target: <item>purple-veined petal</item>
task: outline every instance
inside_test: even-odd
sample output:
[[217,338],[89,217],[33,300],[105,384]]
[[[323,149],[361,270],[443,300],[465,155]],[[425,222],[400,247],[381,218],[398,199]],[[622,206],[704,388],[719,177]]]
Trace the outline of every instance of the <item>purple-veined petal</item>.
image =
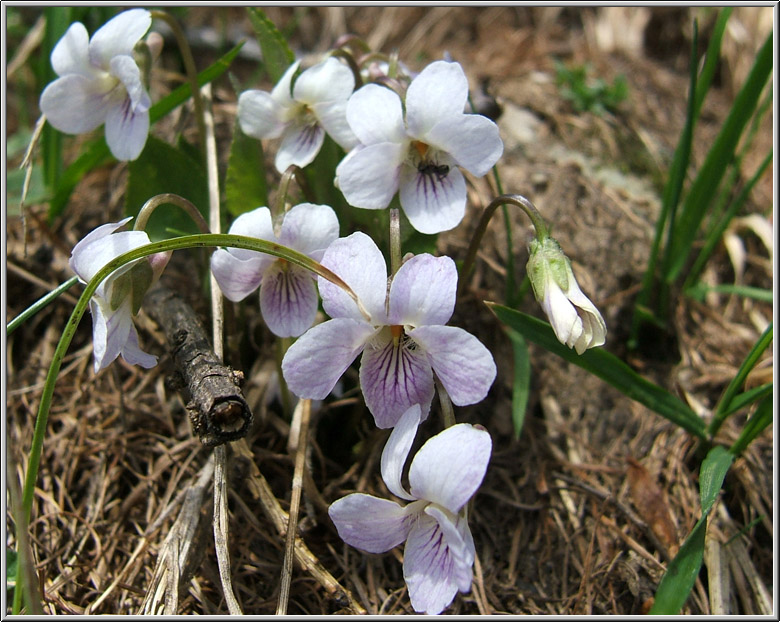
[[79,74],[70,74],[52,81],[42,92],[39,104],[49,123],[58,130],[70,134],[78,134],[90,131],[100,126],[105,120],[112,103],[105,93],[97,90],[100,85],[91,79]]
[[279,237],[279,242],[316,260],[321,261],[325,251],[331,243],[337,239],[339,234],[339,223],[335,212],[330,206],[308,203],[302,203],[291,208],[284,216]]
[[89,53],[90,59],[93,64],[107,69],[112,58],[119,55],[131,55],[135,45],[149,29],[152,21],[151,14],[147,9],[139,9],[126,10],[110,20],[95,32],[89,44]]
[[397,93],[388,88],[374,84],[368,84],[357,90],[348,100],[346,111],[347,120],[352,130],[363,145],[372,145],[382,143],[402,143],[408,139],[405,131],[401,101]]
[[444,325],[450,318],[454,309],[458,277],[456,265],[449,257],[435,257],[429,254],[420,254],[403,263],[393,279],[389,294],[389,324],[418,326],[427,325]]
[[296,396],[306,399],[324,399],[331,391],[336,383],[360,352],[374,331],[372,327],[365,322],[361,322],[346,318],[337,318],[314,326],[301,336],[287,351],[282,362],[282,371],[289,388]]
[[409,135],[421,139],[440,119],[462,115],[468,94],[468,81],[459,63],[437,61],[430,64],[411,82],[406,95],[406,119]]
[[286,123],[281,120],[282,110],[277,101],[273,99],[269,93],[258,90],[249,90],[241,93],[238,100],[238,117],[241,130],[247,135],[258,139],[277,138],[281,135],[285,127]]
[[[241,214],[234,220],[229,229],[228,233],[250,237],[273,242],[278,242],[275,234],[270,209],[263,206]],[[246,249],[230,248],[229,252],[234,256],[241,259],[262,258],[262,270],[276,258],[269,255]]]
[[454,514],[435,504],[430,504],[424,509],[425,513],[434,518],[437,522],[446,543],[453,562],[452,569],[452,576],[462,593],[470,591],[473,575],[472,568],[475,556],[473,541],[468,524],[463,512]]
[[328,514],[335,525],[340,537],[348,544],[369,553],[383,553],[404,542],[415,517],[413,513],[408,511],[396,502],[360,493],[353,493],[336,501],[329,506]]
[[58,76],[64,76],[68,74],[80,74],[86,77],[94,77],[97,69],[90,64],[88,54],[89,36],[84,24],[75,21],[68,29],[55,46],[51,54],[51,65]]
[[437,615],[450,605],[458,590],[457,572],[454,567],[455,562],[448,549],[446,541],[436,520],[424,513],[418,519],[408,536],[404,551],[403,573],[408,588],[410,600],[415,611],[433,615]]
[[400,168],[399,198],[404,211],[413,227],[422,233],[433,234],[452,229],[460,223],[465,213],[466,199],[466,186],[464,178],[457,168],[450,168],[446,175],[440,175],[435,172],[420,172],[416,167],[406,165]]
[[131,161],[136,159],[142,152],[148,137],[150,122],[148,110],[137,109],[134,113],[131,100],[127,98],[119,104],[109,108],[105,122],[105,133],[106,141],[112,153],[117,160],[124,161]]
[[285,129],[282,135],[282,140],[275,158],[275,166],[280,173],[284,173],[289,166],[293,164],[302,168],[311,163],[318,153],[324,140],[325,131],[319,124],[310,122],[305,124],[291,123]]
[[454,404],[462,406],[476,403],[485,398],[496,376],[496,366],[490,351],[475,337],[461,328],[449,326],[434,326],[430,325],[416,328],[409,332],[409,337],[419,345],[419,349],[426,353],[429,363],[447,391]]
[[338,165],[336,171],[336,184],[350,205],[366,209],[383,209],[387,207],[398,189],[401,164],[406,148],[405,144],[387,142],[364,146],[359,146],[352,150]]
[[354,88],[354,77],[352,72],[349,68],[334,57],[330,57],[325,60],[303,71],[297,79],[293,87],[293,97],[296,101],[310,105],[333,100],[342,100],[346,102]]
[[381,462],[381,473],[384,481],[391,493],[403,499],[414,501],[414,497],[404,490],[401,481],[402,472],[420,422],[422,413],[419,404],[415,404],[404,413],[395,425],[382,453]]
[[113,57],[110,64],[111,74],[120,80],[124,86],[131,103],[131,110],[136,113],[147,111],[151,107],[151,102],[142,80],[140,70],[132,57],[127,55]]
[[315,281],[309,271],[282,260],[276,260],[264,273],[260,290],[260,307],[263,318],[270,331],[278,337],[298,337],[311,327],[315,319],[319,300]]
[[211,270],[224,296],[234,302],[241,301],[260,286],[264,273],[271,262],[259,253],[246,258],[240,258],[224,249],[216,249],[212,255],[211,260]]
[[300,66],[300,61],[295,61],[288,67],[283,75],[273,89],[270,96],[284,109],[293,105],[292,88],[292,78]]
[[492,443],[489,433],[468,424],[457,424],[447,428],[427,441],[416,454],[410,467],[409,474],[411,493],[415,498],[428,500],[439,505],[456,514],[478,489],[486,472],[492,448]]
[[[367,311],[371,314],[373,325],[384,324],[387,287],[387,271],[386,264],[381,252],[372,239],[362,232],[356,232],[346,237],[335,240],[328,248],[323,256],[321,263],[344,280],[356,294]],[[365,321],[353,299],[340,287],[319,276],[318,282],[324,310],[331,318],[350,318],[360,321]]]
[[131,325],[127,340],[121,352],[121,354],[125,361],[133,365],[138,365],[144,368],[149,369],[157,365],[157,357],[144,352],[140,349],[137,331],[134,325]]
[[395,426],[402,415],[414,404],[419,404],[422,410],[422,420],[427,418],[434,393],[433,377],[430,365],[425,354],[410,340],[401,337],[397,345],[390,336],[390,329],[386,326],[376,337],[367,343],[361,360],[360,373],[360,385],[368,408],[375,420],[377,427],[386,428]]
[[346,100],[336,100],[332,101],[312,104],[311,108],[318,120],[320,124],[336,143],[344,150],[348,151],[355,147],[359,142],[349,125],[346,118]]
[[503,143],[499,135],[498,127],[493,121],[481,115],[471,114],[463,114],[458,117],[448,117],[440,121],[427,132],[424,138],[426,142],[447,153],[461,166],[477,177],[484,176],[495,164],[503,153]]

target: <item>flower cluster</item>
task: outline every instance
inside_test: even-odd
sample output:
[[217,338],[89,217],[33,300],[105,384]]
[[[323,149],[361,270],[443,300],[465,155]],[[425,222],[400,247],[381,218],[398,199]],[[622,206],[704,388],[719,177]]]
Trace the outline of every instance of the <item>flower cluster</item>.
[[[467,505],[484,479],[493,447],[489,433],[481,427],[445,420],[448,427],[425,442],[410,463],[407,488],[402,483],[402,474],[420,423],[428,417],[437,389],[444,404],[474,405],[486,398],[498,372],[490,350],[464,328],[448,325],[455,308],[459,269],[450,257],[422,253],[401,259],[400,235],[391,236],[392,270],[372,237],[358,231],[341,237],[336,212],[329,206],[306,201],[275,215],[264,205],[238,215],[228,232],[267,241],[296,251],[321,264],[320,276],[290,261],[248,249],[218,248],[211,257],[210,269],[225,298],[238,303],[259,289],[259,310],[272,334],[292,341],[279,366],[289,390],[301,399],[324,400],[359,357],[359,387],[377,428],[392,428],[381,458],[381,475],[389,491],[406,504],[355,492],[333,502],[328,513],[343,541],[369,553],[382,553],[404,543],[403,574],[414,611],[437,614],[448,607],[458,592],[470,591],[475,548],[467,518]],[[468,83],[462,67],[454,61],[434,61],[413,77],[397,63],[380,63],[368,56],[370,65],[346,64],[333,55],[307,68],[294,61],[271,91],[247,90],[238,97],[238,121],[243,132],[258,139],[280,139],[274,161],[279,174],[312,164],[328,134],[344,151],[333,181],[351,207],[375,210],[388,208],[395,197],[415,230],[430,235],[455,228],[464,218],[467,200],[465,171],[474,178],[486,175],[504,153],[497,125],[485,116],[467,113]],[[52,64],[59,77],[44,90],[39,103],[49,122],[66,133],[86,132],[105,122],[107,142],[117,159],[132,160],[142,152],[148,132],[150,100],[132,50],[152,24],[150,11],[135,9],[123,12],[89,38],[83,24],[73,24],[52,52]],[[91,300],[96,373],[118,357],[147,368],[156,364],[156,357],[141,351],[133,320],[149,287],[166,267],[167,254],[125,264],[100,284]],[[604,343],[607,328],[599,312],[577,285],[570,263],[557,243],[542,230],[532,244],[527,268],[534,292],[560,341],[580,353]],[[144,231],[120,231],[130,218],[97,228],[74,247],[69,266],[85,283],[117,256],[150,242]],[[319,304],[328,318],[317,323]]]

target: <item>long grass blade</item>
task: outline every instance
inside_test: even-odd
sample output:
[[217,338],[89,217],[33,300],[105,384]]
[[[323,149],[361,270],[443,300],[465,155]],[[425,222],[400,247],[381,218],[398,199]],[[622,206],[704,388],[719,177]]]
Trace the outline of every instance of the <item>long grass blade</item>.
[[745,425],[739,436],[728,451],[735,456],[741,454],[748,445],[765,429],[773,422],[773,397],[771,393],[760,402],[755,412]]
[[642,404],[701,439],[707,441],[706,426],[703,420],[688,406],[678,398],[664,389],[642,377],[614,355],[601,348],[591,349],[580,355],[559,342],[548,323],[523,313],[495,303],[486,303],[502,323],[515,330],[528,340],[534,342],[560,357],[585,369],[614,387],[630,398]]

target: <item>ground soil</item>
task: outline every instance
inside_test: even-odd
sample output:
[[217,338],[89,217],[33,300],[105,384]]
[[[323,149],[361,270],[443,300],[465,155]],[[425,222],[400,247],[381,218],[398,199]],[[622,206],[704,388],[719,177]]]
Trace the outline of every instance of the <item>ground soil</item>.
[[[267,9],[301,56],[323,52],[341,33],[354,32],[379,51],[394,51],[414,70],[446,53],[462,63],[476,95],[484,78],[502,110],[498,123],[506,147],[499,168],[504,191],[523,194],[536,204],[571,260],[580,285],[602,311],[608,327],[606,347],[643,375],[683,398],[706,417],[773,313],[772,304],[715,295],[702,304],[682,297],[673,303],[669,330],[648,334],[636,350],[626,348],[633,305],[647,262],[665,174],[684,121],[691,22],[697,16],[704,46],[714,16],[702,10],[640,8],[378,7],[336,8]],[[458,421],[483,424],[493,436],[494,450],[487,476],[472,505],[470,523],[477,551],[473,591],[456,597],[447,614],[639,614],[648,611],[664,569],[700,516],[698,485],[699,445],[689,434],[575,366],[531,344],[531,393],[522,434],[516,439],[511,420],[513,357],[510,342],[483,301],[504,302],[508,265],[517,283],[523,281],[529,223],[520,211],[508,211],[515,248],[509,263],[504,220],[498,216],[489,225],[475,268],[451,322],[475,333],[495,355],[499,375],[485,402],[455,411]],[[98,376],[93,373],[90,319],[83,319],[62,367],[51,412],[32,517],[31,542],[47,614],[160,612],[166,585],[159,572],[189,495],[195,495],[195,531],[177,541],[194,547],[175,605],[179,614],[227,614],[210,523],[213,509],[208,484],[195,486],[212,452],[194,438],[180,398],[166,381],[170,360],[159,328],[142,314],[139,319],[142,344],[161,358],[151,373],[118,361]],[[353,490],[388,495],[379,475],[379,456],[388,432],[376,430],[353,387],[354,369],[345,376],[346,394],[323,405],[313,416],[309,470],[299,526],[300,537],[341,588],[296,565],[292,575],[289,614],[350,613],[343,587],[368,614],[412,613],[402,576],[400,548],[383,555],[366,555],[341,543],[326,513],[327,504]],[[289,509],[294,458],[288,450],[289,425],[273,398],[273,346],[255,308],[246,304],[240,312],[244,328],[227,341],[244,343],[245,393],[257,420],[246,440],[251,459],[231,451],[229,545],[235,594],[245,614],[275,613],[285,544],[257,493],[258,468],[283,509]],[[731,470],[710,525],[708,552],[720,545],[721,564],[708,559],[683,613],[770,613],[773,607],[773,440],[771,427],[751,445]],[[10,320],[70,273],[67,262],[71,247],[93,227],[121,217],[126,168],[117,164],[93,171],[80,183],[63,217],[47,224],[45,203],[28,207],[26,245],[20,219],[9,211],[7,235],[7,315]],[[43,382],[54,349],[77,296],[77,288],[23,325],[6,343],[8,480],[15,482],[24,469]],[[771,8],[738,10],[724,44],[724,59],[697,131],[692,167],[699,167],[750,65],[744,65],[771,28]],[[571,64],[591,63],[594,74],[609,82],[624,74],[629,87],[627,100],[605,115],[576,111],[555,83],[554,57]],[[710,284],[735,282],[768,288],[773,284],[772,255],[748,228],[733,231],[746,251],[746,269],[738,272],[724,246],[718,249],[705,276]],[[229,41],[252,32],[243,9],[198,8],[181,13],[192,37],[213,31]],[[438,237],[438,251],[462,260],[482,208],[496,195],[494,181],[473,180],[466,220],[458,229]],[[208,322],[208,304],[192,286],[190,258],[176,255],[164,278]],[[225,79],[214,89],[218,147],[226,154],[235,117],[235,93]],[[762,177],[743,212],[772,219],[772,174]],[[747,177],[772,145],[770,119],[743,164]],[[739,412],[724,425],[718,440],[727,443],[736,438],[748,414]],[[239,82],[259,73],[249,52],[232,69]],[[773,378],[773,359],[767,355],[748,382],[756,385]],[[714,570],[727,574],[731,587],[721,600],[712,596]],[[419,442],[441,429],[437,410],[422,427]],[[19,124],[18,99],[9,98],[9,136]],[[204,67],[220,51],[204,43],[197,62]],[[520,310],[542,317],[530,292],[519,304]],[[9,81],[9,90],[24,91],[23,70]],[[176,70],[176,57],[162,56],[160,72]],[[169,139],[180,129],[171,123],[154,128]],[[7,545],[17,546],[9,513]]]

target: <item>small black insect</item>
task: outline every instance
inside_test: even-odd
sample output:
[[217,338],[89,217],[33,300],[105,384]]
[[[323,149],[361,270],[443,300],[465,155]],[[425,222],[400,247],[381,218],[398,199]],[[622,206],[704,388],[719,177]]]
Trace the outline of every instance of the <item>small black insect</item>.
[[426,175],[436,175],[440,179],[448,175],[450,168],[448,165],[441,165],[436,163],[421,161],[417,167],[419,173]]

